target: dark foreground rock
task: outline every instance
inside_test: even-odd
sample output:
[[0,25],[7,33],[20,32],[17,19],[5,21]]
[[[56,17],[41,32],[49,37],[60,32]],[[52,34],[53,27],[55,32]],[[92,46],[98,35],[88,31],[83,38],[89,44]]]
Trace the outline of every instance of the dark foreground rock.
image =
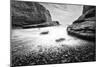
[[[12,60],[12,66],[25,66],[40,65],[55,64],[67,63],[71,63],[84,62],[88,62],[93,61],[91,62],[95,61],[96,57],[95,56],[95,46],[90,44],[86,44],[85,46],[75,47],[77,48],[71,48],[65,45],[64,44],[61,48],[57,48],[57,50],[53,52],[51,51],[56,48],[52,48],[48,49],[48,51],[47,52],[43,50],[42,46],[40,50],[39,48],[39,52],[32,51],[30,52],[24,53],[24,55],[22,54],[18,55],[16,51],[13,51]],[[43,51],[45,52],[42,52]]]
[[11,4],[11,14],[12,22],[11,20],[12,24],[12,28],[23,27],[21,26],[30,25],[45,24],[43,23],[48,24],[50,23],[47,23],[52,21],[50,13],[45,7],[40,4],[36,2],[32,2],[18,1],[12,1]]
[[96,7],[94,6],[84,6],[83,9],[83,14],[75,21],[74,21],[72,25],[68,26],[67,30],[70,35],[76,36],[80,38],[92,41],[95,41],[96,33]]

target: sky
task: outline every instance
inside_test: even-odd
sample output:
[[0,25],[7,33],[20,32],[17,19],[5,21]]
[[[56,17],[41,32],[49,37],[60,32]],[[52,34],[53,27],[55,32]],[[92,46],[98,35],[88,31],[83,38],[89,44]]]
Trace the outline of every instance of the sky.
[[65,25],[69,25],[73,23],[73,21],[74,21],[82,14],[83,6],[83,5],[67,4],[63,4],[53,3],[47,3],[41,2],[40,4],[44,6],[45,8],[49,10],[50,13],[53,21],[59,21],[60,24]]

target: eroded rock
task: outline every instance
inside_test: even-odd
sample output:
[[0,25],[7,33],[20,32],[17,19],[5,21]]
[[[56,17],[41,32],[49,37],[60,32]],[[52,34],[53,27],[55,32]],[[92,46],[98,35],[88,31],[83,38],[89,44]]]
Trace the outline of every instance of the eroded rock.
[[49,21],[51,22],[40,23],[42,24],[37,24],[25,25],[21,26],[25,29],[26,28],[39,28],[51,26],[56,26],[60,25],[58,21]]
[[68,33],[74,36],[75,36],[85,39],[95,41],[95,36],[96,38],[95,34],[96,36],[96,7],[94,6],[84,6],[83,9],[83,14],[75,21],[74,21],[72,25],[69,25],[67,29]]
[[18,1],[12,1],[11,4],[11,11],[12,25],[13,28],[20,27],[27,25],[31,25],[34,24],[34,25],[43,23],[50,22],[52,21],[50,13],[47,9],[40,4],[36,2],[32,2]]

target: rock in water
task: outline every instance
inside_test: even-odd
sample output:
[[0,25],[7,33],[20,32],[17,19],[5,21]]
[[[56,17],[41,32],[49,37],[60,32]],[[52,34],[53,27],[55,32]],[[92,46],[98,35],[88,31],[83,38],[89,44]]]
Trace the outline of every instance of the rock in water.
[[68,26],[67,29],[68,33],[75,36],[85,39],[95,41],[96,27],[96,6],[86,6],[86,4],[83,8],[83,13],[77,20],[73,22],[73,24]]
[[39,34],[44,35],[49,33],[49,31],[44,31],[46,32],[42,32]]
[[61,38],[54,40],[57,42],[61,42],[65,40],[65,38]]
[[13,28],[19,27],[23,27],[21,26],[26,25],[39,24],[43,23],[50,22],[52,21],[51,16],[48,10],[40,4],[36,2],[32,2],[18,1],[12,1],[11,4],[11,11],[12,25]]

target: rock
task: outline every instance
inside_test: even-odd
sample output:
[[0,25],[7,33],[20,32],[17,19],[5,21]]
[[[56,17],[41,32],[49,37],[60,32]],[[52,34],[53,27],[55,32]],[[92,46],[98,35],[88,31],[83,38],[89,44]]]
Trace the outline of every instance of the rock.
[[60,38],[55,40],[56,42],[60,42],[65,41],[65,38]]
[[77,20],[73,22],[73,24],[68,26],[67,28],[68,34],[79,37],[79,38],[86,39],[91,41],[95,41],[95,36],[96,38],[95,34],[96,36],[96,7],[94,6],[84,6],[83,9],[83,13]]
[[39,34],[44,35],[49,33],[49,31],[44,31],[46,32],[42,32]]
[[52,21],[50,13],[47,9],[40,4],[36,2],[32,2],[20,1],[12,1],[11,4],[11,12],[12,24],[12,28],[21,27],[25,25],[32,25],[33,24],[34,25],[43,23],[50,22]]
[[56,26],[60,25],[58,21],[50,21],[52,22],[47,22],[39,24],[26,25],[24,25],[21,27],[25,29],[26,28],[39,28],[51,26]]

